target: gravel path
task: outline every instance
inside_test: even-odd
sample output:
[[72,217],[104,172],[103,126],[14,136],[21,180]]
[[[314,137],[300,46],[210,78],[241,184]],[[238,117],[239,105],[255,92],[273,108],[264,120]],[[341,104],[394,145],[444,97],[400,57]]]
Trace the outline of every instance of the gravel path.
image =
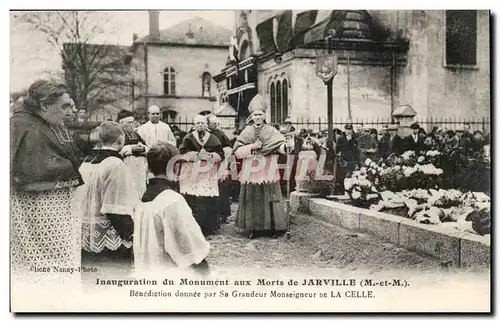
[[[237,204],[233,203],[231,207],[232,215],[229,219],[230,223],[222,226],[218,234],[209,237],[209,241],[212,247],[207,259],[211,267],[218,271],[232,271],[240,269],[274,270],[287,269],[308,271],[326,268],[348,273],[355,271],[375,272],[398,271],[426,273],[441,272],[449,271],[447,267],[442,265],[440,260],[420,255],[398,247],[366,234],[356,233],[321,221],[316,218],[306,214],[298,214],[292,217],[291,232],[291,239],[287,240],[285,235],[278,238],[261,238],[250,240],[244,235],[239,233],[234,225]],[[126,276],[130,273],[124,265],[111,261],[104,263],[84,263],[85,266],[98,268],[98,273],[83,274],[85,283],[94,283],[96,277],[113,277]]]
[[212,248],[208,260],[214,267],[271,267],[275,268],[312,267],[328,267],[352,270],[360,269],[374,271],[380,271],[389,269],[426,271],[443,269],[441,263],[438,259],[422,256],[365,234],[355,233],[339,227],[328,224],[306,214],[297,214],[292,218],[291,233],[291,239],[287,240],[285,236],[276,239],[268,238],[262,238],[251,240],[238,233],[234,226],[234,222],[237,204],[232,204],[232,215],[229,219],[230,223],[223,226],[218,235],[210,237]]

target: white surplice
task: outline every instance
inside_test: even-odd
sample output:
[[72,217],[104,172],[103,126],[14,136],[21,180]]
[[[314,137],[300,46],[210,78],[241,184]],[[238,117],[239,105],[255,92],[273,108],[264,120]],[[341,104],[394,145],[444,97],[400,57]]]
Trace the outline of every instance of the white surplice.
[[167,142],[175,146],[176,146],[176,141],[175,137],[168,124],[161,121],[155,124],[150,121],[138,127],[137,130],[138,134],[143,138],[147,146],[151,147],[159,142]]
[[210,245],[206,240],[199,226],[193,216],[190,208],[182,195],[172,190],[165,190],[156,197],[153,201],[139,204],[135,209],[134,218],[134,260],[136,270],[154,271],[165,268],[186,268],[194,264],[198,264],[209,255]]
[[77,188],[73,202],[73,211],[79,212],[83,218],[82,231],[82,246],[84,250],[91,252],[98,253],[102,251],[106,248],[112,251],[116,250],[122,245],[128,248],[132,248],[132,242],[123,240],[122,239],[105,214],[108,213],[123,215],[133,215],[134,206],[139,203],[141,197],[138,186],[124,162],[116,157],[108,157],[99,163],[95,164],[84,162],[81,166],[79,170],[85,183]]

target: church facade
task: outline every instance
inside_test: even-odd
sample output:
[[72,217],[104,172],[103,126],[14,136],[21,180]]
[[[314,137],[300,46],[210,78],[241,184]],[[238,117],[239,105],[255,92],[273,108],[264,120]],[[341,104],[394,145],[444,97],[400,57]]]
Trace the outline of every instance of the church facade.
[[325,40],[327,36],[332,36],[332,48],[338,59],[337,73],[333,81],[333,107],[334,121],[384,119],[391,119],[392,114],[400,105],[410,105],[416,112],[418,118],[440,118],[453,116],[459,118],[490,117],[490,64],[489,11],[422,11],[375,11],[353,10],[321,11],[316,10],[302,11],[263,11],[248,10],[236,12],[234,42],[230,49],[235,55],[215,78],[220,96],[238,112],[237,123],[241,126],[248,115],[248,104],[255,94],[259,93],[265,97],[269,105],[267,121],[281,123],[287,116],[296,121],[307,119],[314,122],[327,117],[327,91],[323,81],[316,76],[316,58],[327,53]]

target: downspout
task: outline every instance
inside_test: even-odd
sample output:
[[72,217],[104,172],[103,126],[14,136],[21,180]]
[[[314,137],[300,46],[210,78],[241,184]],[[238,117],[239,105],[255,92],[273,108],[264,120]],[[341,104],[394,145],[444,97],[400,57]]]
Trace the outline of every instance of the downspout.
[[395,76],[396,70],[396,49],[395,42],[392,47],[392,52],[391,73],[391,113],[390,117],[392,122],[394,122],[393,111],[394,113],[395,107],[395,86],[396,88],[395,83],[396,74]]
[[145,74],[145,101],[146,113],[149,106],[149,88],[148,69],[148,51],[147,42],[145,42],[143,43],[144,47],[144,54]]

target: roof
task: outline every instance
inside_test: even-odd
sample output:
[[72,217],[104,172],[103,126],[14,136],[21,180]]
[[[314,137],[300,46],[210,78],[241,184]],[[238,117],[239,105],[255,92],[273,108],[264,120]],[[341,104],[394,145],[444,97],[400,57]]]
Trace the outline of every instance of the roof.
[[218,116],[235,116],[237,115],[237,111],[230,105],[226,103],[227,104],[221,105],[219,111],[215,113]]
[[[150,34],[135,41],[136,42],[152,42],[176,44],[193,45],[230,46],[230,38],[234,33],[230,30],[219,25],[215,24],[200,17],[197,16],[191,19],[183,21],[166,29],[160,30],[160,38],[157,40],[152,40]],[[186,34],[190,32],[194,33],[193,34],[194,41],[190,42]]]
[[416,115],[417,114],[415,110],[409,105],[402,105],[398,107],[397,107],[392,114],[394,116],[408,116],[412,117]]

